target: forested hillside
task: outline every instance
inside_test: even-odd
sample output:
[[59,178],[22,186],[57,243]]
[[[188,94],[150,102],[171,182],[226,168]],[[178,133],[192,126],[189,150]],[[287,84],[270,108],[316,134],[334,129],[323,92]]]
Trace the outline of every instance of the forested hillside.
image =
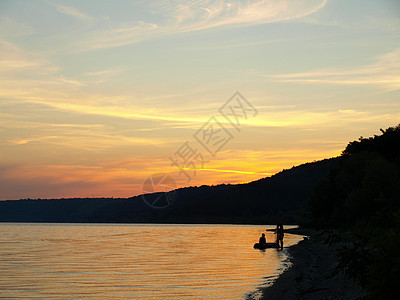
[[[168,207],[163,209],[154,209],[145,204],[141,196],[123,199],[102,198],[98,199],[54,199],[46,200],[30,199],[10,201],[0,201],[0,221],[17,222],[120,222],[133,223],[137,222],[170,223],[244,223],[273,224],[277,222],[282,222],[286,224],[298,224],[310,218],[310,208],[308,200],[315,185],[323,178],[327,177],[331,169],[337,165],[337,159],[330,159],[297,166],[289,170],[285,170],[273,176],[246,184],[191,187],[175,190],[176,201]],[[160,195],[156,193],[154,194],[146,195],[146,199]]]
[[343,152],[338,168],[332,171],[328,179],[320,183],[311,197],[312,215],[313,225],[318,228],[327,229],[335,229],[332,233],[332,241],[343,243],[343,247],[340,251],[340,269],[356,279],[369,290],[371,299],[398,299],[397,292],[400,274],[400,126],[382,130],[382,135],[366,138],[362,138],[349,144]]

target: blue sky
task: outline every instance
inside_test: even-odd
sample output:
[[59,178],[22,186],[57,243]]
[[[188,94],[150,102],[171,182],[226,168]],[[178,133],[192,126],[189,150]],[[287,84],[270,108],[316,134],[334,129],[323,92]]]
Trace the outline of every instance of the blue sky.
[[[400,5],[398,1],[85,1],[2,1],[0,8],[0,199],[88,196],[127,196],[139,194],[144,180],[153,173],[163,172],[175,174],[178,186],[208,184],[246,182],[257,179],[301,163],[338,155],[350,140],[379,133],[379,129],[400,124],[399,88],[400,83]],[[169,158],[186,141],[193,141],[193,135],[238,90],[258,111],[256,117],[245,120],[241,132],[214,157],[208,157],[207,166],[197,172],[190,182],[179,179],[179,171],[171,165]]]

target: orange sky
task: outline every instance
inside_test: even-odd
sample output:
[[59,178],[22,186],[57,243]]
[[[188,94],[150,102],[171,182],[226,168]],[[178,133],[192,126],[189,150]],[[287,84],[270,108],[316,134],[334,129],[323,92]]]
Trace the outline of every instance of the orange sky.
[[[171,174],[178,186],[247,182],[259,179],[303,163],[339,155],[349,141],[379,133],[379,129],[400,124],[399,90],[400,86],[400,7],[396,1],[331,1],[317,0],[295,1],[126,1],[112,6],[106,1],[1,1],[0,6],[0,199],[82,197],[127,197],[140,194],[145,179],[156,173]],[[205,126],[213,116],[223,128],[219,133],[230,139],[211,154],[198,141],[208,135]],[[170,161],[186,142],[203,158],[204,164],[189,160],[181,171]],[[226,104],[225,109],[235,109],[240,115],[240,132],[219,111]],[[230,99],[238,90],[246,100]]]

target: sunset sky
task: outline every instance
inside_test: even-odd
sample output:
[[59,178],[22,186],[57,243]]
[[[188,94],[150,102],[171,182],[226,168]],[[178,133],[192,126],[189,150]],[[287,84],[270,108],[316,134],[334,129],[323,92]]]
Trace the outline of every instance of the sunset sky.
[[[378,129],[398,125],[400,121],[400,1],[334,1],[305,0],[301,1],[186,1],[143,0],[131,1],[41,1],[0,0],[0,199],[82,197],[125,197],[141,194],[144,180],[154,173],[169,173],[178,187],[247,182],[261,178],[302,163],[339,155],[349,141],[381,133]],[[240,121],[240,131],[222,115],[220,108],[238,91],[252,107]],[[224,129],[219,130],[229,138],[219,144],[214,156],[198,141],[212,116]],[[172,163],[184,149],[196,151],[181,169]]]

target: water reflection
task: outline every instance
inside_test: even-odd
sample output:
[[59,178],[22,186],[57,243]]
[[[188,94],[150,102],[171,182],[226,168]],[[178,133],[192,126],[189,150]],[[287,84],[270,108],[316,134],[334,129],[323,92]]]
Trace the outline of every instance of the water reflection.
[[[0,224],[0,297],[13,298],[80,298],[84,299],[102,297],[125,298],[140,298],[145,299],[159,297],[166,299],[196,299],[208,297],[224,299],[237,299],[259,286],[265,284],[266,280],[272,280],[283,266],[282,260],[286,258],[285,251],[270,249],[263,251],[253,249],[253,245],[261,233],[265,232],[266,226],[176,225],[89,225],[66,224]],[[302,237],[286,234],[284,245],[288,246],[299,241]],[[268,241],[274,238],[272,232],[266,232]]]

